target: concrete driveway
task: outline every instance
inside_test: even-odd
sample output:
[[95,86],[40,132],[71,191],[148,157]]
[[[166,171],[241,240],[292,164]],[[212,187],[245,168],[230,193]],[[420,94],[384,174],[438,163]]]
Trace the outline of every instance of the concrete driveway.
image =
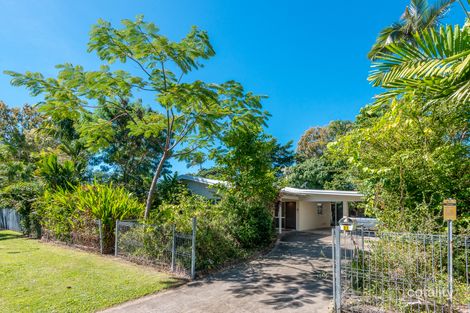
[[190,283],[178,288],[146,297],[109,309],[105,312],[221,312],[227,313],[234,312],[270,312],[274,311],[287,312],[307,312],[312,313],[329,312],[332,298],[331,259],[331,235],[328,230],[323,232],[293,232],[285,233],[280,242],[269,254],[261,258],[214,275],[204,279]]

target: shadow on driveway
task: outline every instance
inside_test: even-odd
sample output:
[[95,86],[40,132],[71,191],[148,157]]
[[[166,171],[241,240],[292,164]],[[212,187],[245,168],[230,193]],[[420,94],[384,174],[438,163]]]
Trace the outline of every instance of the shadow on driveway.
[[284,235],[278,245],[267,255],[261,258],[214,275],[203,280],[194,282],[182,287],[145,298],[109,310],[109,312],[270,312],[277,310],[284,312],[327,312],[332,298],[331,259],[331,235],[306,232],[289,232]]

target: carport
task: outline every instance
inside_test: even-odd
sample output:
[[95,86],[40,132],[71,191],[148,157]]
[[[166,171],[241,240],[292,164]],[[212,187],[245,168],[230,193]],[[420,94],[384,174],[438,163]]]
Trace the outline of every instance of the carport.
[[280,198],[275,215],[276,224],[280,233],[284,229],[298,230],[298,231],[318,229],[328,227],[336,224],[339,219],[344,216],[350,216],[350,211],[349,207],[351,202],[358,202],[363,200],[363,195],[356,191],[328,190],[304,189],[286,187],[281,190]]

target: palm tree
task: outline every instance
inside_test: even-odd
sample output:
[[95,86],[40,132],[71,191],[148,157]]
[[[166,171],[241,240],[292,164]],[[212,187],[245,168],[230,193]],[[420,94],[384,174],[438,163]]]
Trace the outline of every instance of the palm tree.
[[440,20],[448,11],[451,5],[456,0],[441,0],[430,6],[427,0],[411,0],[409,5],[406,8],[399,21],[392,24],[381,31],[374,44],[368,54],[368,58],[372,60],[376,58],[378,53],[388,52],[385,47],[391,43],[402,41],[410,42],[413,43],[415,33],[429,28],[433,28],[438,25]]
[[448,25],[437,28],[429,28],[413,35],[412,40],[388,44],[385,48],[387,53],[379,53],[372,65],[372,70],[368,78],[374,86],[379,86],[387,90],[376,97],[376,103],[380,104],[387,103],[391,100],[409,95],[412,101],[423,103],[427,106],[440,102],[455,105],[463,105],[468,106],[470,102],[470,25],[468,21],[462,28],[458,25],[452,26]]

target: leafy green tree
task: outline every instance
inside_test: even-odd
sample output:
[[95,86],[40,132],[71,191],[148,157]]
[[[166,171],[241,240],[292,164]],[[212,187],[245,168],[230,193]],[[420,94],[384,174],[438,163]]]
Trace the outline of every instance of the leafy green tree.
[[328,144],[333,141],[338,137],[348,132],[352,127],[352,123],[349,121],[343,121],[338,120],[332,121],[326,126],[322,127],[312,127],[306,130],[300,139],[297,146],[296,156],[298,161],[302,162],[310,158],[317,158],[322,156]]
[[[406,98],[392,103],[389,111],[368,125],[359,127],[340,139],[331,149],[349,162],[352,173],[360,182],[360,189],[369,197],[368,208],[376,214],[391,229],[436,231],[441,225],[441,203],[444,198],[455,197],[459,203],[459,228],[462,230],[468,227],[470,219],[469,182],[465,174],[470,171],[468,136],[462,136],[462,130],[468,129],[468,105],[466,114],[460,110],[455,110],[452,104],[442,103],[437,107],[425,110]],[[416,207],[426,207],[425,214],[416,215]]]
[[285,183],[289,186],[299,188],[322,189],[347,190],[353,190],[355,187],[351,179],[347,173],[347,167],[345,162],[334,161],[328,157],[327,152],[328,144],[332,142],[352,129],[353,123],[349,121],[334,120],[330,122],[327,126],[321,127],[312,127],[306,130],[298,142],[296,157],[298,163],[288,168],[285,172]]
[[36,163],[42,150],[54,145],[54,141],[47,135],[41,134],[40,129],[44,122],[44,118],[32,107],[27,105],[22,108],[10,108],[0,101],[0,207],[14,209],[19,213],[23,230],[26,234],[30,234],[35,230],[39,235],[38,226],[38,218],[34,215],[33,204],[42,193],[43,189],[43,185],[42,181],[37,179],[35,174],[36,168]]
[[[173,41],[160,34],[155,24],[143,21],[143,17],[139,16],[135,21],[122,20],[123,28],[115,28],[108,22],[101,20],[91,30],[88,51],[95,52],[101,60],[108,63],[96,71],[85,71],[83,67],[66,64],[58,65],[59,73],[57,78],[45,78],[42,74],[28,72],[24,74],[6,72],[13,77],[12,84],[18,86],[26,86],[33,95],[43,95],[44,99],[40,108],[50,117],[59,119],[70,118],[79,122],[77,129],[89,148],[95,152],[108,147],[114,136],[113,121],[127,115],[130,120],[127,126],[132,136],[141,136],[156,141],[160,152],[158,163],[154,169],[146,203],[145,218],[149,214],[157,184],[166,163],[169,159],[174,158],[194,163],[203,160],[203,152],[213,144],[222,130],[232,126],[243,127],[247,125],[264,123],[267,113],[263,112],[260,101],[262,97],[245,91],[239,83],[231,81],[220,84],[207,83],[200,80],[190,81],[186,75],[202,66],[202,61],[211,58],[215,53],[206,32],[202,31],[195,27],[180,41]],[[153,105],[154,109],[148,109],[143,116],[129,110],[127,104],[140,102],[135,93],[149,93],[148,98],[154,100]],[[122,69],[112,71],[109,65],[117,62],[123,63],[131,62],[140,69],[140,75],[135,75]],[[112,119],[105,119],[89,110],[90,108],[99,109],[111,106],[117,113]]]
[[[276,138],[266,135],[265,134],[265,139],[270,142],[270,144],[273,148],[270,156],[273,168],[277,177],[283,176],[290,166],[291,167],[295,161],[295,157],[292,145],[292,141],[290,141],[285,144],[284,145],[278,142]],[[217,164],[210,168],[201,168],[195,175],[208,178],[219,179],[223,179],[224,174],[222,168]]]
[[[156,167],[161,156],[161,151],[159,147],[159,141],[152,137],[148,138],[143,135],[133,135],[128,127],[129,123],[132,123],[131,116],[127,115],[123,115],[118,118],[113,120],[113,118],[119,114],[120,109],[113,107],[103,107],[95,112],[99,117],[105,120],[112,120],[112,124],[114,135],[109,141],[106,147],[92,157],[91,162],[92,166],[100,169],[94,172],[95,176],[102,175],[105,180],[110,180],[126,187],[126,189],[133,193],[142,199],[146,197],[146,191],[149,189],[153,172]],[[147,114],[149,110],[145,108],[139,103],[126,103],[126,109],[131,115],[140,116]],[[165,175],[167,171],[168,163],[161,173]]]
[[359,186],[367,198],[367,209],[381,219],[387,229],[406,231],[434,231],[442,229],[442,199],[452,197],[458,200],[458,214],[457,229],[461,232],[468,232],[470,223],[470,184],[466,174],[470,171],[468,134],[470,115],[470,24],[462,26],[429,27],[410,34],[410,40],[402,40],[387,44],[384,48],[384,53],[376,54],[369,79],[374,85],[385,90],[376,97],[375,103],[362,109],[357,119],[355,128],[330,146],[329,152],[339,160],[348,163],[350,174],[359,182]]
[[276,173],[278,177],[283,175],[286,169],[293,165],[295,161],[294,151],[292,146],[293,142],[291,140],[284,145],[280,143],[274,138],[272,138],[271,141],[274,146],[271,157],[273,166]]
[[40,181],[20,181],[9,184],[0,190],[0,207],[14,209],[19,213],[21,226],[24,233],[30,235],[35,231],[39,238],[41,233],[39,223],[39,217],[34,214],[34,203],[43,192],[43,186]]
[[314,189],[341,190],[354,190],[355,186],[347,170],[347,164],[344,162],[335,162],[326,157],[322,156],[308,159],[289,168],[286,172],[286,185],[290,187]]
[[412,45],[416,44],[414,35],[422,31],[436,27],[449,10],[455,0],[445,0],[439,1],[431,6],[427,0],[411,0],[409,5],[406,8],[399,21],[394,23],[382,30],[377,38],[376,42],[372,47],[368,54],[368,58],[373,60],[380,55],[388,52],[387,46],[392,43],[402,42],[406,42]]
[[273,227],[273,212],[274,202],[278,193],[278,189],[276,185],[276,172],[272,162],[272,155],[277,146],[268,135],[263,134],[260,130],[255,130],[242,131],[234,130],[226,132],[223,139],[224,147],[216,151],[215,157],[217,164],[221,170],[223,180],[230,182],[229,186],[220,186],[222,198],[219,204],[229,220],[232,234],[244,248],[252,248],[270,243]]
[[0,144],[9,151],[9,155],[15,160],[30,163],[35,161],[37,157],[37,153],[51,144],[49,136],[42,136],[39,131],[45,120],[34,107],[26,105],[21,108],[10,108],[4,103],[0,101]]

